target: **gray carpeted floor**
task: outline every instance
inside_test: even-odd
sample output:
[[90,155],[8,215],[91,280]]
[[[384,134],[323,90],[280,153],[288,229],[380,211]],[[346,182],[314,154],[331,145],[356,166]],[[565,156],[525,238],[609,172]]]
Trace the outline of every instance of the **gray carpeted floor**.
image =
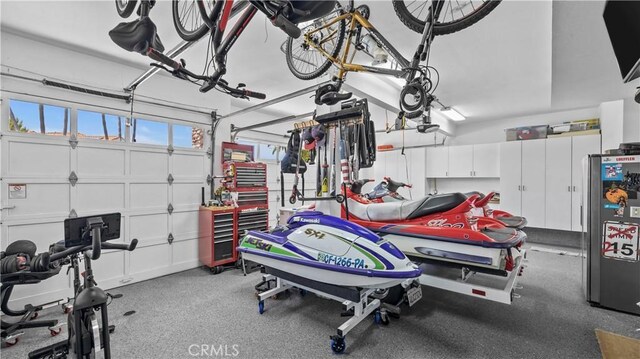
[[[517,292],[523,296],[509,306],[424,287],[424,298],[412,308],[403,308],[403,315],[388,326],[377,325],[371,320],[364,321],[347,336],[347,356],[353,358],[577,358],[597,358],[601,356],[593,329],[597,328],[640,339],[640,317],[591,307],[584,300],[581,290],[579,257],[531,251],[528,266],[520,282],[525,287]],[[341,304],[311,295],[303,297],[294,293],[287,299],[267,300],[265,313],[259,316],[253,287],[260,279],[259,272],[243,277],[240,271],[234,270],[215,276],[201,268],[112,290],[112,294],[123,293],[125,297],[115,300],[109,307],[110,319],[117,329],[111,337],[114,358],[176,358],[207,357],[197,352],[205,345],[218,349],[227,347],[226,356],[257,358],[309,358],[332,357],[328,338],[345,319],[340,317]],[[61,339],[49,337],[48,330],[33,329],[27,331],[18,345],[2,350],[2,358],[25,358],[28,351]],[[45,317],[60,316],[60,310],[51,310]],[[135,309],[136,314],[125,317],[124,312]]]

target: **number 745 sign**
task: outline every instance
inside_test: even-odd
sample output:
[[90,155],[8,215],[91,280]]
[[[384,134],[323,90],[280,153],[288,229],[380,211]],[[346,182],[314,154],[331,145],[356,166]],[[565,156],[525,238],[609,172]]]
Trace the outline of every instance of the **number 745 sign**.
[[604,222],[604,230],[602,250],[603,257],[606,257],[625,260],[638,261],[640,256],[639,247],[639,235],[640,227],[635,224],[616,222]]

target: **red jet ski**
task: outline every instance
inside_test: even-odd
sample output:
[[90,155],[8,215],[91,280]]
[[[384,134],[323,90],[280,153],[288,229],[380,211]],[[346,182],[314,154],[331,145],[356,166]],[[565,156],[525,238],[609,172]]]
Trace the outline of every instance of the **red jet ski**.
[[[481,226],[495,223],[492,219],[498,220],[503,226],[519,229],[526,227],[527,222],[524,217],[514,216],[507,212],[493,209],[487,204],[494,196],[496,192],[491,192],[485,196],[480,192],[471,192],[466,194],[467,197],[478,195],[473,203],[473,211],[474,216],[478,217],[478,224]],[[411,188],[411,185],[392,180],[390,177],[384,177],[384,179],[369,192],[363,195],[374,203],[383,203],[397,201],[405,201],[407,199],[397,192],[399,188]],[[367,183],[371,181],[367,179],[363,182]],[[484,220],[488,218],[491,220]]]
[[480,196],[476,195],[467,196],[461,193],[453,193],[430,196],[417,200],[410,200],[379,203],[371,200],[361,195],[362,185],[373,180],[356,180],[346,188],[346,202],[342,207],[342,216],[350,221],[370,229],[395,245],[411,259],[417,262],[427,262],[457,266],[475,271],[506,276],[515,267],[515,259],[521,254],[520,250],[526,239],[526,233],[513,228],[508,228],[495,219],[485,218],[483,224],[471,213],[474,201]]
[[484,216],[484,217],[496,219],[505,224],[506,226],[514,228],[521,229],[525,227],[527,223],[526,217],[515,216],[505,211],[493,209],[488,205],[489,201],[497,194],[494,192],[490,192],[486,195],[480,192],[471,192],[466,194],[469,197],[475,195],[477,195],[476,199],[473,204],[477,211],[473,213],[477,216]]

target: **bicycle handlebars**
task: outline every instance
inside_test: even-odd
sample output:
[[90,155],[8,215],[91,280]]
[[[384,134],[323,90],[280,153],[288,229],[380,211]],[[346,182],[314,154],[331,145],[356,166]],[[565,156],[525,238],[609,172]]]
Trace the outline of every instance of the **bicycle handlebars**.
[[175,61],[162,53],[153,48],[150,47],[147,52],[147,56],[169,67],[169,69],[162,65],[156,64],[151,64],[151,65],[165,70],[177,77],[186,80],[192,79],[205,81],[204,82],[200,89],[200,92],[207,92],[211,89],[217,86],[230,95],[239,98],[247,98],[266,99],[266,95],[262,93],[256,92],[241,88],[242,86],[235,88],[230,87],[226,81],[221,79],[222,73],[217,72],[210,76],[198,75],[186,69],[184,63]]

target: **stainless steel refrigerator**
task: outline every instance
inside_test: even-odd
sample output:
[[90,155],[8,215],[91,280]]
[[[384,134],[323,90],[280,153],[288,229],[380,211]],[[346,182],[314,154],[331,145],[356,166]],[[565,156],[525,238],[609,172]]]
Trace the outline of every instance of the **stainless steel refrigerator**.
[[586,220],[583,224],[583,285],[587,300],[595,305],[640,315],[640,253],[639,249],[640,215],[640,151],[634,150],[612,155],[590,155],[585,161],[585,192],[582,205],[586,207],[585,216]]

